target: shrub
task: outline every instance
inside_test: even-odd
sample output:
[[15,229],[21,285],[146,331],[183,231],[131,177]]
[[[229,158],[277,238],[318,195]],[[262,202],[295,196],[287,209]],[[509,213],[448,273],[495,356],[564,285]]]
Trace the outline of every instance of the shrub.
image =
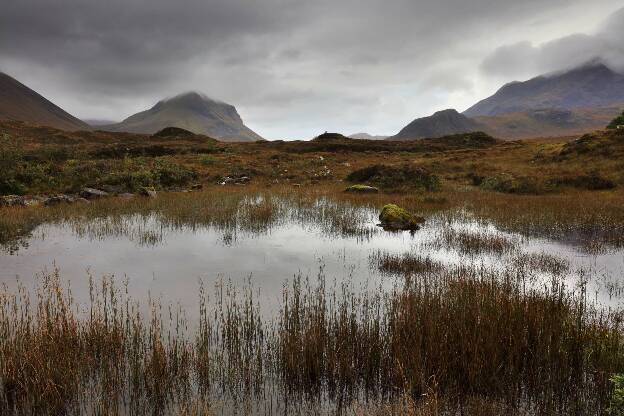
[[164,188],[168,187],[185,185],[198,178],[196,172],[179,164],[162,160],[157,160],[152,163],[142,159],[137,160],[127,159],[123,161],[121,169],[112,167],[106,169],[109,173],[104,176],[98,181],[98,185],[107,185],[120,186],[128,190],[137,191],[144,187]]
[[614,189],[616,186],[615,182],[607,178],[602,177],[597,173],[591,173],[593,174],[582,175],[571,177],[566,177],[558,178],[553,181],[555,185],[562,186],[568,186],[581,189],[594,190],[603,190]]
[[157,179],[157,184],[164,187],[180,185],[184,185],[197,178],[195,171],[189,169],[179,164],[158,160],[154,167],[154,174]]
[[439,190],[440,184],[439,178],[425,169],[420,167],[405,165],[397,167],[385,165],[375,165],[354,171],[347,176],[347,180],[351,182],[372,184],[385,189],[408,188],[417,188],[429,191]]
[[480,186],[482,189],[504,193],[517,194],[542,194],[551,191],[551,187],[540,182],[537,178],[529,177],[518,177],[508,174],[500,174],[495,176],[483,178],[480,182]]
[[217,160],[217,159],[212,156],[208,155],[204,155],[200,157],[199,161],[202,165],[207,166],[211,166],[215,164]]
[[624,126],[624,111],[622,114],[617,117],[613,120],[611,122],[607,127],[607,129],[615,129],[622,128],[619,126]]
[[23,152],[22,154],[20,143],[7,134],[3,134],[0,138],[0,194],[22,194],[26,192],[26,188],[24,184],[19,181],[16,177],[16,173],[19,169],[23,162]]
[[25,185],[16,180],[12,178],[0,178],[0,195],[22,195],[26,193],[26,189]]

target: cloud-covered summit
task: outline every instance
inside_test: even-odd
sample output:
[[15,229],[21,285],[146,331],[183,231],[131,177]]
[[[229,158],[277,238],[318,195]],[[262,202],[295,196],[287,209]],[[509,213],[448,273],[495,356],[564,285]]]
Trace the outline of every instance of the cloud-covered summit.
[[504,78],[519,79],[529,76],[566,70],[570,69],[592,62],[600,62],[617,71],[624,72],[624,8],[615,12],[600,25],[597,31],[591,34],[575,33],[537,44],[525,40],[499,47],[482,62],[482,69],[488,75],[492,75]]

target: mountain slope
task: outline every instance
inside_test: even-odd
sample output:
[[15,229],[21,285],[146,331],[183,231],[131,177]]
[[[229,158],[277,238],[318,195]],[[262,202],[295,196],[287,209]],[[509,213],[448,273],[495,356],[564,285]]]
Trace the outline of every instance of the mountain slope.
[[456,134],[472,132],[483,129],[481,125],[475,121],[459,113],[453,109],[446,109],[448,110],[439,111],[430,116],[416,119],[403,128],[398,134],[389,138],[389,140],[407,140],[423,138],[434,138]]
[[482,130],[496,137],[506,139],[517,139],[541,137],[569,136],[583,134],[602,129],[622,110],[618,107],[578,109],[567,110],[548,109],[538,110],[529,110],[520,112],[501,114],[494,116],[480,116],[474,119],[483,126]]
[[203,95],[194,92],[190,92],[159,102],[150,109],[133,115],[119,123],[106,126],[99,126],[103,130],[136,133],[153,134],[167,127],[176,127],[188,130],[198,134],[203,134],[224,141],[251,141],[264,140],[260,136],[244,125],[242,120],[234,106],[221,102],[213,100]]
[[31,124],[47,126],[65,130],[87,130],[91,127],[77,118],[66,112],[42,96],[8,75],[0,72],[0,120],[6,120],[23,121]]
[[624,75],[615,72],[603,64],[592,63],[566,72],[550,75],[540,76],[524,82],[515,82],[507,84],[500,89],[493,95],[479,102],[468,109],[463,114],[469,117],[488,116],[542,109],[563,109],[611,107],[624,103]]

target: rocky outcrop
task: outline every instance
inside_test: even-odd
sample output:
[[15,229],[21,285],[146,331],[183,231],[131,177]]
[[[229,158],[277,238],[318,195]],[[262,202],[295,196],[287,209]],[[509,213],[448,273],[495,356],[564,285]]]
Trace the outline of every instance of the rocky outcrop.
[[93,188],[91,188],[85,187],[87,188],[83,188],[80,194],[83,198],[88,199],[95,199],[107,196],[109,195],[108,192],[101,190]]

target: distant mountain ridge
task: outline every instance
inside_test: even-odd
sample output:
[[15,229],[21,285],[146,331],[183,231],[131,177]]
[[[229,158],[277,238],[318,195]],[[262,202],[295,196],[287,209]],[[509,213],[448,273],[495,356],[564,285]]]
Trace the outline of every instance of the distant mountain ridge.
[[[602,129],[616,116],[621,113],[621,107],[614,107],[565,110],[553,109],[539,109],[488,116],[481,116],[473,118],[466,117],[453,110],[446,110],[448,119],[435,114],[429,117],[424,117],[416,120],[404,128],[399,135],[388,138],[390,140],[409,140],[427,138],[437,138],[445,136],[447,131],[453,131],[457,134],[481,131],[498,138],[507,139],[519,139],[537,137],[546,137],[582,134],[596,130]],[[447,120],[451,120],[447,126],[439,126]],[[432,129],[432,125],[438,128]]]
[[610,107],[624,103],[624,75],[618,73],[601,63],[592,63],[568,71],[549,75],[539,76],[523,82],[514,82],[506,84],[493,95],[477,103],[462,113],[468,117],[491,116],[541,109],[550,109],[569,110],[579,108],[591,108]]
[[388,140],[406,140],[422,138],[434,138],[451,135],[479,131],[482,127],[479,123],[461,114],[454,109],[447,109],[435,113],[431,116],[416,119],[403,128],[397,135],[389,137]]
[[88,130],[92,127],[68,113],[31,89],[5,73],[0,72],[0,120],[6,120],[21,121],[36,125],[42,125],[70,131],[79,130]]
[[119,123],[97,127],[103,130],[136,133],[153,134],[167,127],[176,127],[188,130],[194,133],[206,135],[222,141],[256,141],[264,139],[245,125],[235,107],[229,104],[214,100],[196,92],[190,92],[160,101],[150,109],[134,114]]
[[475,104],[461,114],[454,110],[446,110],[414,120],[390,139],[401,140],[417,139],[426,137],[433,138],[453,134],[482,131],[500,138],[512,139],[581,134],[605,127],[611,119],[619,114],[624,106],[624,75],[618,73],[601,63],[595,62],[563,72],[536,77],[524,82],[515,81],[504,85],[493,95]]
[[363,133],[350,134],[352,135],[346,136],[349,138],[363,140],[383,140],[388,138],[390,136],[382,135],[372,135],[367,133],[361,132]]

